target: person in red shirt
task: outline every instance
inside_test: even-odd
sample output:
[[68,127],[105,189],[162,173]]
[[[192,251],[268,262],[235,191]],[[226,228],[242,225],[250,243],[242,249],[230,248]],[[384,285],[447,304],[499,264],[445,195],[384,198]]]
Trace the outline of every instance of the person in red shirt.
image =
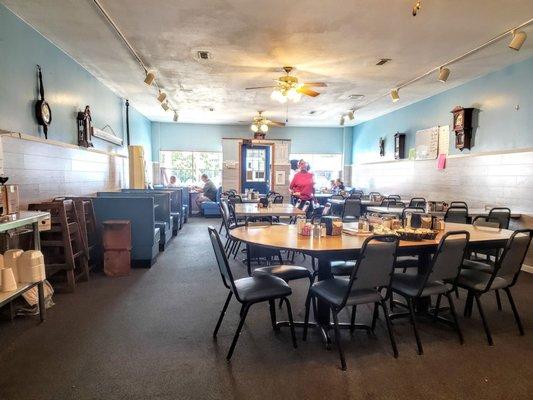
[[308,165],[304,160],[300,160],[299,165],[298,163],[299,171],[294,176],[291,182],[290,186],[290,190],[293,196],[302,200],[303,201],[310,201],[313,199],[314,191],[314,175],[308,171]]

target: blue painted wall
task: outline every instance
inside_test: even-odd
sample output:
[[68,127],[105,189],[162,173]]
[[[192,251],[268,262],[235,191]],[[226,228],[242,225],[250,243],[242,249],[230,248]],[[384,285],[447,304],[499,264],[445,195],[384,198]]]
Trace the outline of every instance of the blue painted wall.
[[[152,139],[153,159],[157,160],[159,156],[159,150],[222,151],[222,138],[251,138],[253,134],[247,125],[221,125],[166,123],[152,122]],[[343,153],[343,128],[321,128],[287,127],[285,128],[270,128],[266,138],[275,139],[291,139],[291,152],[296,153]]]
[[[378,137],[386,137],[386,155],[392,155],[394,146],[393,137],[397,131],[407,133],[406,142],[407,149],[414,147],[416,131],[438,125],[452,125],[452,116],[450,112],[456,105],[479,108],[477,127],[475,131],[475,144],[470,151],[474,153],[533,147],[533,57],[525,61],[486,75],[457,87],[372,120],[356,125],[353,129],[353,160],[354,164],[365,153],[378,154]],[[453,132],[450,139],[450,154],[461,153],[454,147]],[[519,104],[519,110],[515,109]]]
[[130,122],[130,145],[141,145],[144,147],[145,159],[148,160],[152,160],[152,150],[151,127],[152,122],[134,108],[130,106],[129,112]]
[[[34,113],[34,103],[38,96],[36,63],[42,66],[46,100],[51,104],[53,120],[48,133],[49,139],[77,145],[77,134],[76,113],[90,104],[94,127],[101,128],[108,124],[117,136],[125,138],[125,115],[124,100],[118,96],[67,55],[0,4],[0,129],[39,136],[43,134],[37,123]],[[133,109],[130,125],[132,142],[145,145],[148,158],[151,154],[150,121]],[[94,137],[94,147],[104,150],[114,150],[125,154],[126,148],[121,148]]]

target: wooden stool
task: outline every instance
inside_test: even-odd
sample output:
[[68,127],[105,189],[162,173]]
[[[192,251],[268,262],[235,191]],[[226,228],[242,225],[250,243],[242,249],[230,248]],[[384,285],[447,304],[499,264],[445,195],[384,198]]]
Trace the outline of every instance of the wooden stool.
[[57,200],[48,203],[32,204],[28,205],[29,210],[50,212],[51,216],[51,230],[40,232],[41,238],[41,248],[45,258],[46,272],[48,277],[60,272],[65,271],[67,280],[67,285],[68,291],[74,291],[76,279],[82,276],[88,281],[89,275],[88,259],[83,241],[78,217],[73,200]]

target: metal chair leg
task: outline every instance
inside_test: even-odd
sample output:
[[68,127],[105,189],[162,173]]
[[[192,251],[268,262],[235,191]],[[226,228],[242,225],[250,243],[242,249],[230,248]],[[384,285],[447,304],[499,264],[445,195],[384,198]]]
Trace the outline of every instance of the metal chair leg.
[[231,291],[229,292],[222,310],[216,325],[215,329],[213,333],[213,338],[216,338],[217,334],[223,320],[226,311],[233,293]]
[[499,290],[495,290],[495,294],[497,303],[497,307],[500,312],[502,310],[502,306],[501,301]]
[[232,356],[239,337],[244,323],[250,306],[249,304],[244,304],[242,307],[242,313],[240,321],[229,350],[226,359],[229,362]]
[[311,301],[312,294],[309,292],[306,299],[305,307],[305,311],[304,326],[302,340],[306,342],[307,336],[308,326],[310,309]]
[[464,339],[459,325],[457,316],[454,303],[452,298],[451,293],[447,293],[446,296],[447,297],[450,308],[450,312],[452,316],[456,330],[457,333],[460,341],[460,345],[464,343]]
[[344,372],[347,368],[346,367],[346,363],[342,347],[340,341],[340,332],[337,313],[335,310],[332,310],[333,317],[334,323],[335,339],[339,352],[339,354],[341,362],[341,367]]
[[396,359],[398,356],[398,352],[394,334],[391,322],[389,316],[389,314],[385,300],[382,300],[380,303],[383,309],[385,319],[389,335],[394,356]]
[[504,289],[506,293],[510,303],[519,331],[522,336],[524,335],[524,331],[519,314],[511,294],[510,287],[509,289],[508,287]]
[[418,350],[418,354],[421,355],[423,354],[423,349],[420,338],[418,332],[416,323],[414,310],[413,303],[411,298],[407,298],[407,301],[410,314],[410,318],[413,328],[415,337],[417,344]]
[[293,348],[297,348],[297,342],[296,337],[292,312],[291,306],[289,301],[288,298],[284,298],[285,303],[286,305],[287,311],[290,327],[293,344]]
[[355,322],[356,318],[357,306],[355,305],[353,306],[352,307],[351,319],[350,324],[350,332],[353,333],[355,329]]
[[237,244],[234,254],[234,258],[235,260],[239,252],[241,246],[241,242],[239,241],[238,240]]
[[377,320],[379,313],[378,307],[379,303],[375,301],[374,306],[373,315],[372,319],[371,332],[374,333]]
[[275,331],[279,331],[279,329],[276,324],[276,317],[275,300],[269,300],[269,305],[270,313],[272,328]]
[[433,315],[433,320],[435,321],[437,320],[440,307],[441,300],[442,296],[442,294],[438,294],[436,304]]
[[480,301],[480,297],[478,294],[474,294],[474,295],[478,309],[479,312],[481,317],[484,328],[488,342],[490,346],[493,346],[493,341],[489,327]]
[[472,291],[468,291],[467,298],[465,304],[464,313],[464,317],[468,318],[471,317],[472,313],[473,304],[474,296]]

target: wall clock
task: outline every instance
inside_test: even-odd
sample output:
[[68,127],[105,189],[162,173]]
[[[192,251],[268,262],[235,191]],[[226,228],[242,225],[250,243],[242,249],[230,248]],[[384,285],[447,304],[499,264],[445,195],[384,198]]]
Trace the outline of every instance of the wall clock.
[[40,100],[37,101],[35,105],[35,111],[38,124],[42,126],[45,138],[47,140],[48,131],[48,127],[52,120],[52,112],[49,104],[46,102],[44,92],[44,87],[42,79],[42,74],[41,67],[37,64],[39,82],[39,86]]
[[464,108],[460,106],[456,106],[451,112],[453,115],[453,129],[455,132],[455,147],[461,150],[471,148],[471,139],[473,127],[472,126],[472,117],[474,108]]

